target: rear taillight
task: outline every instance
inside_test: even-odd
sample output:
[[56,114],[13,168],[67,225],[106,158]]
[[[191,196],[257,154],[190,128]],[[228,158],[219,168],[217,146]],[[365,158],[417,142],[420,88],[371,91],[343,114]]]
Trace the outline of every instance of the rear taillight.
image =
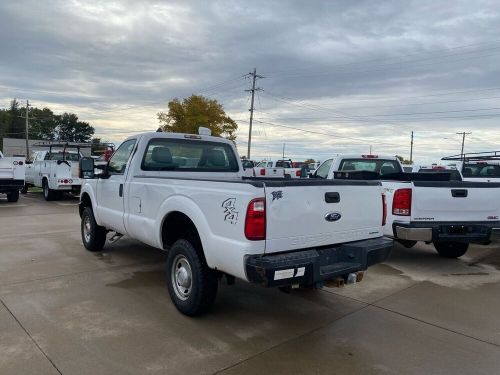
[[382,201],[383,209],[382,222],[382,226],[384,226],[386,225],[387,213],[387,209],[386,198],[385,194],[382,194]]
[[296,173],[296,177],[301,177],[301,170],[297,170]]
[[260,240],[264,240],[266,237],[266,225],[265,202],[265,198],[258,198],[251,201],[248,206],[246,215],[245,224],[245,235],[248,240],[256,241]]
[[265,175],[265,169],[263,168],[261,169],[260,170],[260,175],[263,176]]
[[406,216],[411,216],[411,209],[412,189],[399,189],[395,191],[393,199],[392,211],[393,215]]

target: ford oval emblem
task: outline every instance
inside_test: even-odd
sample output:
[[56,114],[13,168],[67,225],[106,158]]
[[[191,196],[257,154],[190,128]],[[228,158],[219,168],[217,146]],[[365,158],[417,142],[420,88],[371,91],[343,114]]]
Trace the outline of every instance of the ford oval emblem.
[[337,212],[332,212],[325,215],[325,220],[330,221],[328,222],[333,222],[337,221],[341,219],[341,214]]

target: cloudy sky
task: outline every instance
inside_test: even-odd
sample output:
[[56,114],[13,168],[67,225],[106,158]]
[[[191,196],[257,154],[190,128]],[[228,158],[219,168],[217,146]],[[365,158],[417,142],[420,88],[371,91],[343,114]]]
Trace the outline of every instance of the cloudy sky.
[[240,153],[245,155],[248,135],[249,80],[246,74],[255,68],[264,77],[256,85],[263,90],[256,95],[252,155],[255,159],[280,156],[285,142],[285,155],[299,160],[310,157],[323,160],[332,154],[342,152],[364,152],[409,156],[411,130],[415,133],[414,159],[427,162],[443,156],[460,153],[461,137],[456,132],[471,132],[464,146],[468,152],[500,149],[500,3],[496,1],[354,1],[116,1],[56,0],[44,2],[19,0],[0,2],[0,106],[7,107],[11,98],[28,99],[37,107],[48,106],[57,112],[72,111],[96,127],[96,136],[118,142],[137,131],[154,130],[159,126],[155,115],[174,97],[182,98],[196,93],[217,99],[239,124],[237,143]]

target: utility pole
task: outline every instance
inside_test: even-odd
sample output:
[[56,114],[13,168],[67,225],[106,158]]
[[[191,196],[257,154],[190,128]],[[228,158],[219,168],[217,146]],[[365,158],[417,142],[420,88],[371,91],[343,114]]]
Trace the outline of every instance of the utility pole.
[[26,160],[28,160],[30,156],[29,151],[29,102],[30,101],[26,100],[26,127],[25,131],[26,141]]
[[412,162],[413,151],[414,135],[414,131],[412,131],[411,134],[411,140],[410,157],[410,164],[414,164]]
[[287,144],[283,143],[282,158],[283,161],[285,158],[285,145]]
[[468,135],[473,134],[469,132],[468,133],[464,132],[458,132],[455,134],[460,135],[462,135],[462,140],[461,153],[462,161],[464,161],[464,150],[465,136]]
[[256,68],[254,68],[253,72],[251,72],[247,75],[252,77],[252,89],[246,90],[244,91],[249,92],[251,92],[251,108],[249,109],[250,113],[249,130],[248,143],[247,158],[250,159],[251,147],[251,141],[252,131],[253,119],[254,105],[254,101],[255,91],[260,91],[261,89],[259,88],[255,89],[256,81],[256,80],[260,78],[264,78],[264,77],[256,74]]

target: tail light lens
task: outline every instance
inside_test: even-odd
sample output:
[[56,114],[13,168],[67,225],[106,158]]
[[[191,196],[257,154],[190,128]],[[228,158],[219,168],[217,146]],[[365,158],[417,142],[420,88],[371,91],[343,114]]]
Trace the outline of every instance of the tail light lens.
[[265,169],[263,168],[261,169],[260,170],[260,174],[261,176],[265,176]]
[[296,177],[301,177],[301,170],[297,170],[296,173]]
[[411,216],[411,211],[412,189],[399,189],[395,191],[393,199],[392,211],[393,215],[404,216]]
[[387,213],[387,209],[386,198],[385,194],[382,194],[382,199],[383,211],[382,222],[382,226],[384,226],[386,225]]
[[246,215],[245,224],[245,235],[248,240],[256,241],[260,240],[264,240],[266,237],[266,223],[265,202],[265,198],[258,198],[251,201],[248,206]]

